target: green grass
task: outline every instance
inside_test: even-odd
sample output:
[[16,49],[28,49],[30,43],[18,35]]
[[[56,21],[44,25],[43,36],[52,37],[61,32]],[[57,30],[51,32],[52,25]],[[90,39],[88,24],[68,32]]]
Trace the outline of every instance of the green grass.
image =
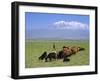
[[[73,41],[65,41],[67,40],[59,41],[61,40],[57,41],[56,40],[54,41],[51,40],[51,41],[46,40],[48,41],[44,40],[43,42],[43,40],[39,41],[33,40],[35,41],[26,41],[25,44],[25,67],[28,68],[44,67],[50,67],[65,66],[76,66],[85,65],[89,65],[89,41],[75,41],[77,40]],[[83,47],[86,49],[83,51],[81,51],[77,53],[77,54],[70,57],[70,61],[68,62],[63,62],[61,58],[61,60],[58,60],[50,62],[45,62],[42,60],[38,60],[38,58],[44,51],[48,51],[48,52],[52,51],[53,48],[52,47],[53,43],[55,43],[57,51],[61,50],[63,46],[78,46]]]

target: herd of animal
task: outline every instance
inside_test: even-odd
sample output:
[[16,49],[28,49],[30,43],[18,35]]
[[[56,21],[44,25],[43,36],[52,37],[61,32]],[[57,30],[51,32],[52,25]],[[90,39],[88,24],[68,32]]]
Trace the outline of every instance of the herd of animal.
[[46,51],[39,57],[39,60],[44,60],[45,62],[49,62],[54,60],[63,59],[63,62],[66,62],[71,60],[67,57],[69,57],[73,55],[77,54],[77,52],[85,50],[85,48],[74,46],[70,47],[64,46],[63,45],[62,50],[58,51],[59,52],[53,51],[49,53]]

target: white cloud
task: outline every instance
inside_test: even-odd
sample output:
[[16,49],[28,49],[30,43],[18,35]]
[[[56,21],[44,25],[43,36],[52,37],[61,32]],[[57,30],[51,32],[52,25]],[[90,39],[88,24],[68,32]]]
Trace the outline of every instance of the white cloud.
[[58,21],[54,23],[53,22],[53,26],[60,29],[88,29],[88,25],[80,22],[74,21]]

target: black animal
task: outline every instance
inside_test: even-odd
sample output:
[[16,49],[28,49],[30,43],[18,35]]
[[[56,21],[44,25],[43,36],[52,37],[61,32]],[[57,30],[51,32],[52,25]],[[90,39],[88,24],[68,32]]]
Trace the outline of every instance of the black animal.
[[61,59],[64,58],[64,54],[62,50],[60,51],[59,51],[57,55],[57,59]]
[[65,47],[64,45],[63,50],[59,51],[57,55],[57,59],[63,59],[68,57],[72,55],[72,51],[69,47]]
[[54,52],[50,52],[52,53],[49,53],[45,59],[45,62],[51,61],[57,59],[57,54]]
[[63,62],[66,62],[71,60],[67,57],[64,57]]
[[[71,61],[70,60],[68,57],[72,56],[70,55],[68,55],[63,52],[64,51],[59,51],[59,53],[57,55],[57,59],[63,59],[63,62]],[[67,53],[67,52],[66,51],[66,53]]]
[[39,58],[39,60],[44,60],[47,56],[47,52],[45,51]]

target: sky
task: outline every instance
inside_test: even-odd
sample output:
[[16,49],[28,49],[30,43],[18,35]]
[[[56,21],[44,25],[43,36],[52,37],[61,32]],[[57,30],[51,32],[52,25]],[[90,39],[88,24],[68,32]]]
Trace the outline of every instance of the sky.
[[25,38],[28,39],[89,39],[89,16],[87,15],[82,15],[76,14],[78,15],[72,14],[63,14],[47,13],[41,13],[29,12],[25,12]]

